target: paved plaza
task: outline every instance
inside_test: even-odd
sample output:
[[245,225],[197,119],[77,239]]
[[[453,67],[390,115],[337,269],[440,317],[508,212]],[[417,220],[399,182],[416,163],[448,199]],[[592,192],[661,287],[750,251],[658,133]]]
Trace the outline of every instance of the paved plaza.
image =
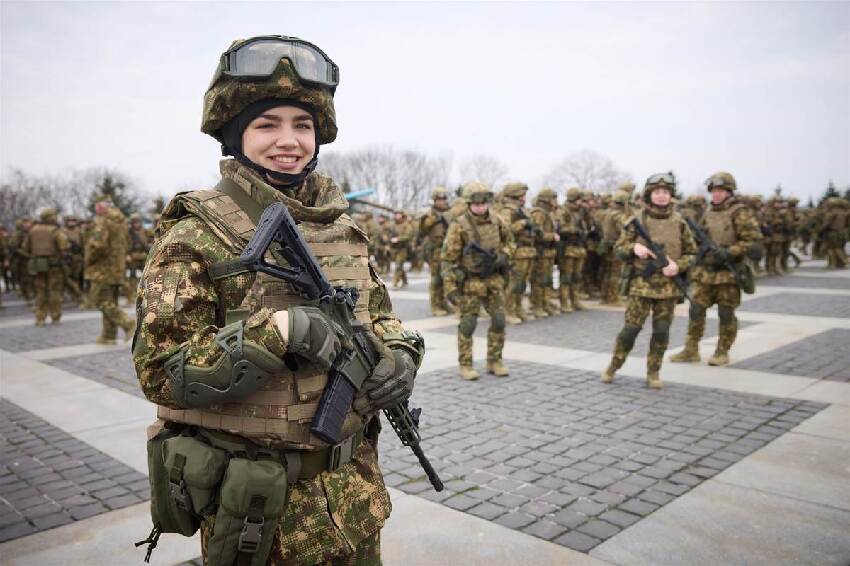
[[[384,562],[389,565],[736,564],[850,564],[850,272],[827,271],[821,262],[809,261],[790,275],[760,279],[757,294],[745,297],[739,315],[741,329],[728,368],[666,363],[660,372],[666,387],[658,392],[643,387],[649,331],[643,331],[630,358],[611,386],[599,381],[623,318],[623,309],[587,301],[588,310],[509,327],[505,357],[511,376],[467,382],[456,376],[456,318],[429,316],[426,276],[413,274],[409,288],[391,293],[396,313],[425,336],[427,352],[411,403],[421,409],[422,446],[447,485],[442,493],[432,491],[412,453],[385,427],[379,454],[395,509],[382,535]],[[98,312],[69,310],[59,325],[36,328],[27,307],[7,293],[0,328],[0,564],[141,564],[145,553],[132,545],[150,531],[144,438],[155,411],[137,388],[127,344],[95,346],[101,318]],[[165,534],[151,559],[153,565],[199,564],[199,540]],[[682,346],[687,325],[687,305],[679,305],[671,332],[671,350]],[[701,352],[705,361],[716,345],[717,310],[711,309]],[[483,374],[487,320],[481,319],[475,337],[476,366]]]

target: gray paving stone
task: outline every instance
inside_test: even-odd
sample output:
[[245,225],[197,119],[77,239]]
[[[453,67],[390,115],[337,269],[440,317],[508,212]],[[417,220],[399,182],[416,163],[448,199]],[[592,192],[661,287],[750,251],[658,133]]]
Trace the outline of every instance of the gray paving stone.
[[640,516],[622,511],[618,509],[613,509],[615,510],[608,511],[600,515],[599,518],[604,520],[607,522],[620,527],[625,528],[635,523],[641,519]]
[[510,512],[500,516],[493,521],[505,527],[515,529],[519,529],[528,525],[535,521],[535,517],[531,515],[517,511],[513,512]]
[[489,502],[484,502],[467,510],[467,512],[474,515],[488,520],[492,520],[508,512],[506,508],[494,504]]
[[604,540],[613,536],[621,530],[618,526],[606,522],[601,520],[593,520],[578,527],[577,530],[582,533],[601,540]]
[[[731,367],[774,373],[845,382],[850,381],[850,349],[845,346],[850,343],[850,329],[834,328],[773,350],[735,363]],[[782,422],[781,418],[776,420]]]
[[601,540],[576,531],[571,531],[553,540],[557,544],[582,552],[587,552],[599,544]]
[[547,520],[539,520],[523,528],[522,531],[545,540],[551,540],[565,532],[567,528],[554,522]]

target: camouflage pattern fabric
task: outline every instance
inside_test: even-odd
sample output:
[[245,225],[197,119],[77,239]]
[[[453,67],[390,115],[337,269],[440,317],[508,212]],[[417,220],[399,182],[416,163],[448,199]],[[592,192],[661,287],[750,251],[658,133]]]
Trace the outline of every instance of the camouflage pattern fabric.
[[642,328],[651,311],[653,331],[650,341],[649,352],[647,356],[647,370],[651,372],[660,370],[669,340],[669,333],[664,328],[668,329],[673,319],[677,299],[656,299],[640,296],[630,296],[628,302],[625,314],[625,324],[623,330],[619,333],[615,342],[611,365],[616,370],[622,366],[634,345],[635,338]]
[[693,287],[692,294],[695,303],[701,307],[702,312],[698,313],[692,311],[689,320],[686,342],[687,346],[695,349],[703,335],[706,323],[705,310],[716,304],[719,308],[724,308],[719,324],[718,343],[717,348],[718,352],[728,352],[735,340],[738,328],[734,310],[741,304],[741,289],[735,284],[728,284],[710,285],[696,282]]
[[86,274],[91,283],[90,300],[94,307],[102,312],[102,330],[99,341],[113,341],[116,337],[117,327],[121,327],[127,336],[131,335],[135,322],[118,307],[118,290],[123,289],[125,282],[125,274],[126,258],[129,246],[129,236],[126,219],[118,208],[110,208],[104,214],[98,215],[86,243]]
[[62,256],[69,248],[70,244],[64,232],[53,222],[38,222],[30,230],[26,236],[22,247],[29,258],[27,269],[31,278],[35,302],[35,317],[37,326],[43,324],[48,314],[54,323],[58,323],[62,314],[63,292],[65,274],[62,262]]
[[[162,364],[179,350],[185,349],[187,364],[211,368],[225,353],[213,339],[222,325],[218,317],[219,309],[247,308],[251,314],[244,324],[244,338],[282,358],[288,348],[274,322],[272,309],[263,305],[254,274],[246,273],[224,278],[213,283],[206,270],[209,265],[234,259],[235,254],[224,234],[183,207],[184,200],[179,195],[165,210],[160,229],[162,234],[154,244],[143,277],[138,305],[141,322],[134,343],[133,357],[141,387],[147,398],[155,403],[178,409]],[[334,472],[323,472],[311,480],[298,481],[290,487],[289,506],[278,524],[270,564],[344,563],[361,550],[368,556],[379,540],[370,538],[380,530],[390,511],[389,499],[378,466],[374,447],[367,442],[360,445],[353,460]],[[341,191],[331,179],[314,172],[294,191],[279,191],[272,188],[251,171],[232,160],[224,160],[221,165],[222,175],[243,187],[263,207],[275,202],[285,202],[293,216],[302,226],[312,224],[354,226],[354,222],[343,216],[347,206]],[[370,268],[368,312],[372,330],[390,346],[399,346],[392,337],[405,331],[394,314],[385,285]],[[212,527],[212,519],[204,521],[202,542],[204,546]],[[255,442],[286,448],[260,438]],[[329,228],[326,233],[332,238],[335,228]]]
[[405,262],[410,260],[409,247],[414,236],[414,227],[412,223],[406,220],[399,222],[392,222],[389,226],[389,233],[387,239],[389,245],[391,257],[394,264],[393,281],[393,287],[405,287],[409,284],[405,268]]
[[35,275],[33,279],[33,287],[35,295],[35,315],[37,324],[44,322],[48,314],[54,323],[59,322],[62,314],[63,293],[64,281],[64,273],[61,268],[51,268],[49,271]]

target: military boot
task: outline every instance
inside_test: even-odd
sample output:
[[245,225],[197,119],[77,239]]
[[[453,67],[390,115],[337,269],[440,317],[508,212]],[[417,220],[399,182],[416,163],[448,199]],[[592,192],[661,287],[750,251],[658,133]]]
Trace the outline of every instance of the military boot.
[[663,388],[663,383],[660,378],[658,370],[651,370],[647,372],[646,382],[648,388],[653,389],[659,389]]
[[117,340],[108,338],[101,336],[99,336],[96,340],[96,344],[101,345],[115,345]]
[[585,308],[579,300],[579,295],[576,291],[575,286],[570,286],[570,298],[573,310],[578,311],[584,310]]
[[608,368],[602,372],[601,377],[601,381],[604,383],[612,383],[615,377],[616,369],[613,364],[609,364]]
[[698,362],[701,360],[698,349],[698,344],[688,341],[682,351],[669,357],[670,361],[675,363]]
[[724,351],[716,350],[715,352],[708,361],[708,364],[712,366],[723,366],[729,364],[729,359],[728,352]]
[[127,322],[122,327],[124,334],[124,339],[127,343],[133,336],[135,331],[136,321],[135,317],[127,320]]
[[570,304],[570,290],[569,286],[563,285],[559,288],[560,310],[561,313],[568,313],[574,310]]
[[506,323],[513,325],[521,324],[524,320],[517,315],[517,303],[521,298],[514,295],[508,295],[506,299]]
[[43,319],[36,319],[35,322],[35,326],[45,326],[45,320]]
[[509,375],[509,369],[505,366],[501,360],[493,361],[487,363],[487,372],[496,376],[497,377],[504,377]]
[[448,310],[441,307],[435,307],[432,311],[432,315],[442,317],[440,316],[445,316],[449,314]]
[[463,365],[459,367],[459,373],[462,379],[470,381],[477,380],[480,375],[472,366]]

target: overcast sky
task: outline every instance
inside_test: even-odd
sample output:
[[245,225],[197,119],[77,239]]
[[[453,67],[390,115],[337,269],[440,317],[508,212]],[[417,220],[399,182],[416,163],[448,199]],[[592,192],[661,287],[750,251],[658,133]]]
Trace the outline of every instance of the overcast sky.
[[650,173],[673,169],[686,192],[692,192],[712,171],[730,170],[745,190],[767,193],[778,183],[799,196],[820,195],[830,177],[841,187],[850,185],[850,2],[754,3],[208,3],[0,2],[0,164],[4,178],[12,166],[36,174],[106,165],[129,174],[144,191],[168,195],[182,189],[209,187],[216,181],[219,146],[199,131],[202,97],[221,52],[236,38],[264,34],[296,35],[318,44],[341,66],[341,80],[336,99],[340,135],[325,151],[348,151],[377,143],[453,155],[456,165],[474,154],[489,154],[506,162],[512,179],[527,181],[536,192],[544,175],[566,154],[587,148],[599,151],[641,182]]

